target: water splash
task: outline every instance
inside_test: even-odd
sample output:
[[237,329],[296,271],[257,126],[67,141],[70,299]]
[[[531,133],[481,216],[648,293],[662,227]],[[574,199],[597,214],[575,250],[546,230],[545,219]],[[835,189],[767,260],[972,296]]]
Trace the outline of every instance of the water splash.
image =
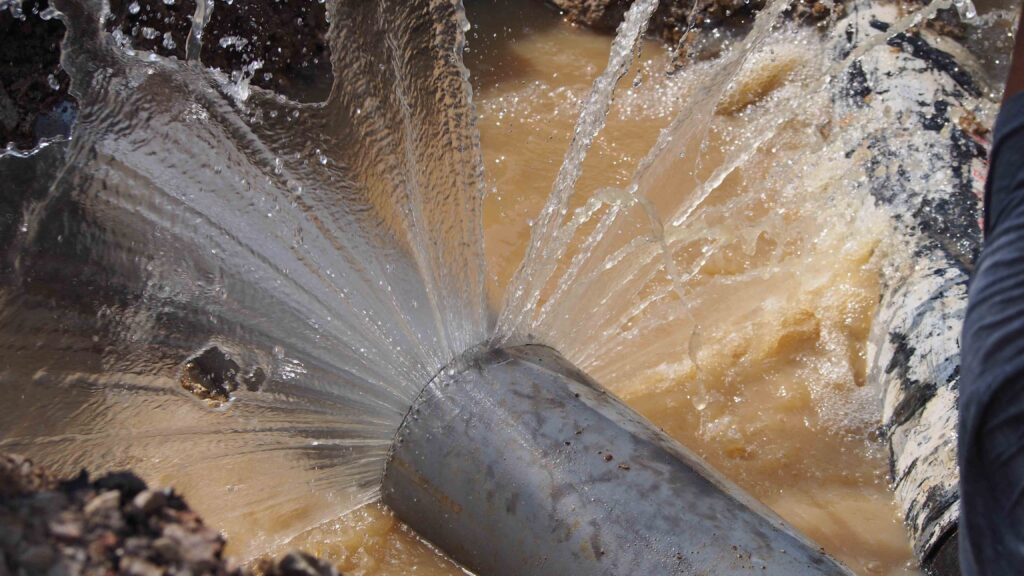
[[[568,202],[583,167],[586,151],[607,116],[616,82],[628,70],[636,39],[627,17],[615,42],[633,41],[628,51],[625,42],[613,48],[608,68],[594,84],[589,101],[583,105],[570,152],[566,155],[552,194],[532,234],[529,250],[507,293],[507,298],[498,327],[498,338],[504,342],[535,338],[554,343],[572,355],[579,341],[587,339],[589,350],[570,357],[587,367],[605,340],[618,338],[625,323],[657,302],[675,301],[684,316],[688,314],[683,282],[700,268],[700,262],[685,271],[677,267],[670,244],[679,240],[666,233],[662,207],[645,194],[665,185],[663,179],[670,166],[691,152],[699,165],[704,142],[719,102],[744,63],[761,48],[789,2],[775,0],[758,14],[753,28],[746,38],[699,80],[686,104],[638,166],[630,183],[621,189],[594,194],[567,222]],[[674,198],[685,200],[668,219],[674,230],[683,230],[690,216],[731,169],[710,175],[707,185],[694,178],[697,191],[673,187]],[[608,306],[612,303],[633,302],[663,274],[672,290],[655,289],[656,296],[643,297],[641,306],[613,312]],[[599,220],[576,250],[561,275],[552,276],[570,249],[581,226],[596,216]],[[603,211],[599,208],[611,198],[616,207]],[[730,163],[733,169],[744,160],[741,153]],[[769,132],[756,135],[751,141],[764,142]],[[621,238],[635,239],[622,245]],[[614,281],[608,274],[614,268]]]
[[567,213],[569,200],[581,173],[583,162],[595,138],[604,126],[616,85],[629,69],[634,59],[638,45],[658,4],[658,0],[638,0],[630,6],[612,44],[607,67],[595,82],[587,99],[582,105],[571,145],[566,154],[548,200],[534,225],[531,241],[520,269],[512,281],[498,324],[498,333],[501,339],[506,340],[523,332],[524,316],[534,309],[541,297],[541,293],[556,261],[565,252],[565,242],[557,239],[559,225]]
[[[655,369],[688,375],[705,355],[705,343],[725,340],[713,322],[782,304],[757,302],[745,310],[695,314],[696,309],[714,310],[714,287],[740,286],[752,293],[808,263],[825,267],[824,251],[862,253],[863,245],[833,246],[813,233],[819,215],[800,211],[801,202],[847,176],[841,152],[826,149],[825,127],[806,117],[806,106],[824,106],[821,96],[796,101],[828,75],[820,44],[797,35],[804,48],[789,52],[770,41],[789,2],[772,0],[758,16],[752,32],[694,78],[683,107],[625,185],[587,193],[577,189],[586,158],[612,107],[615,85],[629,70],[656,0],[635,1],[618,35],[605,70],[582,105],[576,132],[495,327],[485,306],[481,224],[482,168],[466,70],[461,62],[466,23],[460,4],[444,1],[339,2],[330,6],[333,89],[325,103],[301,104],[195,65],[212,2],[198,3],[183,62],[121,47],[99,29],[99,2],[66,0],[58,4],[70,31],[64,60],[83,110],[72,142],[52,145],[27,158],[0,158],[0,181],[16,193],[15,224],[0,226],[0,349],[9,361],[0,372],[2,448],[27,450],[67,471],[133,466],[162,483],[174,483],[228,533],[250,525],[287,527],[264,532],[275,541],[374,498],[380,468],[396,427],[421,387],[456,355],[484,341],[544,340],[605,381],[625,383]],[[215,374],[189,375],[208,351],[230,367]],[[720,261],[730,252],[766,263],[732,270]],[[708,413],[731,401],[697,393],[690,400]],[[844,227],[871,216],[853,209],[827,221]],[[737,178],[745,181],[741,197],[718,197]],[[181,386],[187,375],[192,390],[220,387],[196,400]],[[734,214],[757,214],[754,227],[735,226]],[[782,203],[765,202],[765,189],[781,191]],[[788,238],[772,232],[794,228],[804,231]],[[268,544],[254,539],[249,553]]]
[[[5,248],[0,286],[0,346],[7,361],[1,373],[3,449],[29,451],[67,473],[132,466],[148,476],[183,488],[207,516],[231,533],[247,525],[287,527],[292,534],[375,498],[381,466],[394,432],[419,388],[456,355],[487,338],[489,320],[484,304],[481,223],[481,164],[466,71],[460,59],[466,22],[459,4],[447,2],[358,2],[333,4],[329,37],[336,82],[330,98],[322,104],[299,104],[253,86],[242,99],[224,75],[184,62],[120,47],[101,31],[98,3],[70,0],[56,3],[68,28],[63,61],[82,109],[71,143],[56,144],[27,159],[3,158],[0,168],[15,195],[16,224],[0,229]],[[218,384],[224,391],[194,399],[181,385],[192,359],[213,348],[239,368],[228,371],[240,384]],[[211,4],[198,4],[187,54],[194,60]],[[250,390],[241,380],[259,372],[265,383]],[[288,536],[267,529],[267,539]],[[249,542],[249,552],[267,543]]]

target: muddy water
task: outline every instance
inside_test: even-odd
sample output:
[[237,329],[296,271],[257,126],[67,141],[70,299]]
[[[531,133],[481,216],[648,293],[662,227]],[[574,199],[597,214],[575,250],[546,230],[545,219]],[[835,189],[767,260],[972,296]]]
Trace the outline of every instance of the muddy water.
[[[759,231],[750,242],[724,246],[685,287],[698,306],[687,351],[681,346],[656,370],[604,382],[630,404],[861,574],[915,574],[910,547],[887,486],[885,455],[873,432],[878,420],[877,394],[865,382],[865,341],[878,296],[878,254],[884,243],[884,228],[868,214],[853,219],[828,216],[838,208],[813,194],[796,194],[768,186],[758,189],[756,202],[739,203],[728,225]],[[493,305],[513,273],[529,238],[529,221],[541,208],[568,144],[581,98],[607,60],[610,38],[568,26],[538,2],[467,2],[472,29],[467,63],[472,73],[488,182],[485,224]],[[688,93],[688,72],[666,75],[668,59],[661,45],[647,43],[638,66],[626,76],[605,131],[587,161],[579,189],[585,194],[609,185],[623,184]],[[421,541],[380,506],[372,505],[299,536],[291,543],[333,559],[346,574],[459,574],[460,569]],[[804,54],[798,49],[741,83],[720,112],[733,112],[785,85]],[[712,202],[725,205],[751,193],[756,175],[772,166],[750,166],[745,176],[726,179]],[[787,137],[795,140],[806,126],[782,126],[776,138],[780,153],[771,162],[787,162]],[[728,144],[728,139],[712,134],[700,156],[712,166]],[[738,271],[759,271],[758,280],[731,283],[726,280]],[[726,127],[745,123],[743,113],[723,120]]]

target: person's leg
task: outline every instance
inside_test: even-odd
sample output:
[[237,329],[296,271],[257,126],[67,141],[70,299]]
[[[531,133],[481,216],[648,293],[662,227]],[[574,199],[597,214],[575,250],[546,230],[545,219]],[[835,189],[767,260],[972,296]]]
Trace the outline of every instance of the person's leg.
[[959,454],[961,472],[960,557],[962,572],[969,576],[1015,574],[1024,571],[1024,37],[1019,28],[1002,110],[996,124],[985,198],[985,245],[972,279],[962,341],[960,399]]

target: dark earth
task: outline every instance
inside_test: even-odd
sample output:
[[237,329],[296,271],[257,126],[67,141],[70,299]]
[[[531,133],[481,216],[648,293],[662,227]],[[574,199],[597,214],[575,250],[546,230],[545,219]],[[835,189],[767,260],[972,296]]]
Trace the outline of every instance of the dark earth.
[[40,16],[47,6],[44,0],[26,0],[21,7],[22,17],[15,16],[13,8],[0,11],[0,151],[11,142],[17,149],[27,150],[33,148],[41,139],[67,134],[67,128],[74,113],[74,104],[68,93],[69,78],[60,67],[60,43],[64,34],[64,25],[56,18],[45,20]]
[[[230,9],[214,8],[204,29],[200,59],[206,66],[220,70],[236,79],[241,75],[251,76],[251,83],[300,101],[324,101],[329,93],[333,78],[326,36],[328,28],[325,3],[313,0],[232,0]],[[152,51],[162,56],[185,59],[187,42],[196,5],[195,0],[174,0],[169,4],[162,0],[111,0],[111,17],[107,24],[108,31],[120,30],[134,49]]]
[[217,346],[211,346],[185,363],[180,382],[183,388],[199,398],[214,403],[229,402],[232,393],[236,391],[241,383],[248,391],[258,391],[266,378],[265,372],[260,366],[244,372],[238,363]]
[[[326,3],[312,0],[230,0],[231,9],[216,8],[228,0],[217,0],[205,26],[199,58],[207,67],[219,69],[235,81],[246,77],[253,84],[301,102],[318,102],[327,99],[333,82],[327,34]],[[59,47],[65,28],[57,18],[44,19],[49,0],[24,0],[19,11],[13,2],[8,10],[0,11],[0,149],[9,146],[28,151],[44,139],[68,135],[75,113],[75,100],[69,93],[69,80],[59,63]],[[713,29],[742,33],[767,0],[662,0],[648,30],[675,51],[680,66],[688,59],[713,57],[720,51],[720,43],[701,31]],[[105,27],[133,49],[151,51],[165,57],[185,59],[197,0],[110,0],[111,13]],[[541,0],[556,8],[568,22],[613,34],[633,0]],[[843,0],[830,4],[822,0],[796,0],[786,14],[795,21],[817,25],[843,15]],[[944,11],[926,25],[940,33],[957,37],[965,31],[954,9]]]
[[263,558],[250,567],[243,567],[224,556],[225,540],[216,529],[207,526],[179,495],[170,489],[154,490],[132,472],[109,473],[94,480],[84,471],[71,479],[56,479],[30,460],[18,455],[0,454],[0,576],[109,576],[339,576],[333,566],[306,553],[295,551],[275,560]]

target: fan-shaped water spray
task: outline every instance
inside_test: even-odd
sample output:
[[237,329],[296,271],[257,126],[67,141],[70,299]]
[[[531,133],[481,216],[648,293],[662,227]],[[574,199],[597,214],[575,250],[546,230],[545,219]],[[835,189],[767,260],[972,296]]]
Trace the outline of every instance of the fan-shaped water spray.
[[[588,151],[606,122],[618,81],[629,71],[656,1],[634,2],[614,43],[608,65],[582,103],[572,143],[499,310],[488,310],[482,227],[483,172],[467,74],[461,59],[467,24],[458,2],[328,2],[334,84],[324,103],[299,103],[203,65],[199,58],[204,22],[230,5],[198,1],[184,61],[138,50],[101,26],[106,5],[90,0],[65,0],[56,4],[69,28],[62,59],[81,109],[72,141],[52,144],[28,158],[2,157],[0,171],[13,195],[16,218],[0,225],[5,247],[0,286],[0,348],[9,359],[0,375],[2,448],[32,452],[67,471],[131,466],[160,482],[177,484],[206,515],[232,533],[250,533],[244,553],[255,553],[377,497],[381,470],[401,420],[420,391],[451,359],[481,344],[547,343],[621,393],[650,404],[642,382],[688,380],[679,395],[702,415],[701,433],[735,449],[735,421],[746,413],[736,381],[763,365],[746,359],[784,348],[790,332],[811,332],[829,352],[806,372],[822,423],[804,427],[839,434],[873,428],[877,389],[861,386],[836,395],[832,389],[864,384],[861,319],[874,304],[850,269],[869,268],[886,224],[870,205],[858,161],[848,154],[860,133],[838,138],[826,115],[806,111],[830,108],[829,78],[895,32],[861,43],[857,53],[835,57],[827,40],[779,22],[790,3],[773,0],[760,12],[751,32],[674,88],[687,97],[632,176],[594,190],[579,190]],[[801,323],[793,314],[824,304],[837,309],[835,322],[814,317],[769,343],[757,323]],[[808,302],[758,300],[772,285],[799,283]],[[738,366],[724,388],[708,389],[729,354]],[[731,290],[742,306],[717,306],[716,294]],[[897,21],[893,30],[919,23],[920,17]],[[816,272],[792,280],[805,267]]]
[[[5,159],[3,168],[19,201],[19,222],[7,230],[2,305],[4,356],[20,360],[4,369],[4,448],[32,451],[66,470],[133,466],[152,476],[172,475],[231,530],[273,508],[294,516],[297,530],[374,499],[383,460],[395,430],[419,389],[455,355],[483,341],[487,335],[480,228],[480,160],[461,49],[465,19],[455,3],[338,3],[332,7],[330,36],[336,81],[330,97],[322,104],[298,104],[253,87],[245,99],[226,77],[203,66],[125,48],[99,28],[104,9],[99,1],[58,3],[68,28],[63,61],[81,108],[73,138],[25,161]],[[184,364],[212,346],[237,365],[238,381],[259,371],[267,376],[257,391],[242,386],[218,407],[191,400],[179,384]],[[20,182],[27,165],[44,166],[31,180]]]

